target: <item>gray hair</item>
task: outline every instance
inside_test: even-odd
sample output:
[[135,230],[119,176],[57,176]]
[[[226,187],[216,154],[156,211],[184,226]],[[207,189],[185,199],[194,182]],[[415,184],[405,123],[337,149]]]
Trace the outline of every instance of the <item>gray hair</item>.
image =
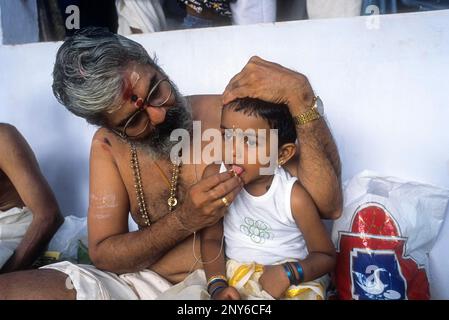
[[125,37],[114,34],[103,28],[90,27],[79,31],[73,36],[67,39],[58,50],[53,73],[53,92],[58,101],[74,114],[85,119],[91,124],[104,125],[104,112],[109,112],[123,103],[122,98],[125,85],[124,71],[132,62],[143,65],[149,65],[158,71],[163,72],[150,57],[142,45]]

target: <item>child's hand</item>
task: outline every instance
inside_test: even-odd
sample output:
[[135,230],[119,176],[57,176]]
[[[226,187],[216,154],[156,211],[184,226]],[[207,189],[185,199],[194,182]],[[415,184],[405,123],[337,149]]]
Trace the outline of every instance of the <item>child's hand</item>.
[[239,292],[234,287],[230,286],[220,291],[216,294],[214,295],[213,299],[216,300],[240,300],[241,298]]
[[272,265],[268,266],[264,266],[264,271],[262,275],[259,279],[259,282],[264,290],[274,298],[277,299],[281,298],[290,285],[290,282],[286,274],[282,265]]

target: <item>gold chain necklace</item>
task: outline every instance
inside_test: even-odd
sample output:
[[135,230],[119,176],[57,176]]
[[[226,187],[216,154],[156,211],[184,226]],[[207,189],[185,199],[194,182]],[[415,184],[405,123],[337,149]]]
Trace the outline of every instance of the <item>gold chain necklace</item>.
[[[134,183],[140,216],[143,219],[146,226],[150,226],[151,224],[148,211],[141,179],[141,176],[139,162],[137,154],[137,150],[134,144],[130,142],[131,148],[131,167],[133,171]],[[169,212],[173,211],[174,207],[177,205],[178,201],[176,197],[176,193],[179,175],[180,168],[183,163],[178,159],[176,159],[172,167],[172,175],[170,187],[170,195],[167,202],[169,208]]]

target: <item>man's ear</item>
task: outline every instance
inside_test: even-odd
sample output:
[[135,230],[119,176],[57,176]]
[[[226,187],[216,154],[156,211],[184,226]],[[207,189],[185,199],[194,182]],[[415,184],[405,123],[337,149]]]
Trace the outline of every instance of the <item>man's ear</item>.
[[285,164],[286,163],[295,155],[296,151],[296,145],[293,143],[287,143],[283,145],[282,145],[279,151],[278,164],[281,165]]

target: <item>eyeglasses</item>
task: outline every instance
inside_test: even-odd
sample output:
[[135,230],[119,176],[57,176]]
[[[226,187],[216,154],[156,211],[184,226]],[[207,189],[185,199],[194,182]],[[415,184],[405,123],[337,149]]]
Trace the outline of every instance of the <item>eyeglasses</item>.
[[[135,138],[143,134],[146,130],[150,122],[150,118],[148,116],[144,111],[147,106],[157,107],[161,107],[169,101],[171,97],[173,92],[173,88],[171,84],[169,79],[163,78],[158,81],[149,91],[145,99],[137,111],[127,120],[125,124],[121,130],[113,129],[113,133],[114,132],[124,139],[129,138]],[[134,97],[133,101],[137,102],[140,98]]]

